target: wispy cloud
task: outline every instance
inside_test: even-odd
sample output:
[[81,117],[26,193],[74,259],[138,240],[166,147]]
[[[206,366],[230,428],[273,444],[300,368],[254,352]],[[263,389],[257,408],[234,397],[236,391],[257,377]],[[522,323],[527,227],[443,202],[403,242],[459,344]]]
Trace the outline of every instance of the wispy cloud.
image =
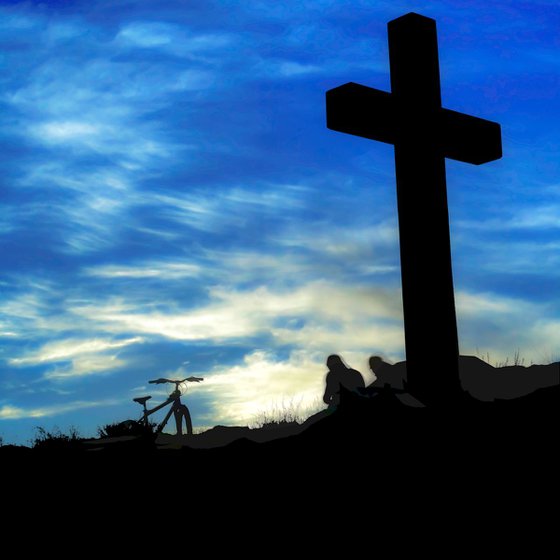
[[9,361],[10,364],[18,366],[25,365],[34,365],[49,362],[57,362],[70,359],[85,354],[93,354],[115,349],[122,348],[134,344],[142,342],[142,338],[136,337],[134,338],[119,340],[103,340],[99,339],[83,340],[78,339],[62,340],[45,344],[39,350],[31,352],[20,358],[14,358]]
[[114,41],[116,45],[125,47],[152,49],[177,56],[183,57],[188,56],[195,58],[202,55],[206,57],[214,51],[232,47],[235,42],[234,35],[225,33],[216,33],[198,34],[191,32],[186,26],[154,21],[136,21],[128,23],[121,28],[116,36]]
[[16,277],[16,283],[23,283],[13,293],[9,293],[8,288],[11,285],[7,283],[1,310],[0,319],[4,329],[10,332],[20,340],[25,340],[37,336],[45,336],[49,333],[72,328],[70,324],[57,313],[57,307],[59,295],[56,289],[49,282],[35,281],[36,282],[22,281],[21,277]]
[[99,401],[76,401],[59,405],[55,405],[35,408],[22,408],[10,405],[4,405],[0,407],[0,420],[15,420],[29,418],[38,418],[54,416],[65,413],[85,409],[118,405],[120,401],[112,399]]
[[145,202],[158,205],[157,211],[161,216],[183,225],[191,227],[203,232],[216,233],[244,228],[258,217],[258,223],[262,222],[263,217],[273,217],[282,218],[295,210],[304,208],[306,204],[305,197],[307,190],[302,186],[278,184],[280,185],[261,185],[253,189],[226,186],[213,192],[198,189],[178,195],[156,194]]
[[71,313],[94,321],[107,332],[133,332],[156,335],[178,340],[205,340],[212,343],[223,340],[262,335],[272,335],[288,341],[288,330],[283,326],[292,319],[295,331],[302,329],[298,322],[317,324],[324,323],[331,324],[330,342],[334,343],[339,335],[339,327],[346,322],[349,331],[353,322],[373,320],[400,320],[400,294],[373,288],[358,286],[354,288],[318,281],[294,289],[277,291],[261,286],[253,290],[242,291],[216,287],[209,290],[209,302],[206,306],[183,309],[176,307],[147,312],[134,302],[123,298],[112,302],[73,307]]
[[156,278],[164,280],[176,280],[197,277],[203,272],[199,264],[155,262],[156,261],[136,266],[108,265],[95,266],[84,270],[84,274],[91,276],[103,278],[124,278],[139,279]]
[[37,350],[28,352],[22,356],[8,359],[8,364],[17,368],[23,368],[31,366],[55,366],[46,369],[42,379],[55,380],[75,379],[80,377],[101,374],[113,373],[129,365],[128,360],[119,357],[119,351],[130,346],[144,342],[141,337],[133,338],[116,340],[100,339],[91,339],[87,340],[77,339],[59,340],[45,344]]
[[303,63],[295,61],[279,59],[264,59],[255,64],[255,72],[261,75],[269,78],[284,79],[290,79],[307,78],[325,73],[328,69],[316,64]]
[[208,398],[212,411],[209,419],[212,423],[245,424],[256,421],[260,413],[276,409],[294,409],[305,413],[322,407],[323,380],[325,369],[318,356],[300,351],[293,352],[287,359],[283,360],[269,352],[259,350],[245,356],[242,363],[210,374],[196,391],[201,395]]
[[101,374],[108,374],[120,370],[129,365],[128,361],[120,358],[118,355],[105,355],[87,354],[72,358],[69,364],[65,366],[57,366],[53,369],[47,371],[44,375],[44,379],[51,380],[61,380],[70,379],[75,380],[80,377]]
[[457,225],[470,229],[486,231],[503,232],[509,230],[527,230],[560,229],[560,204],[551,203],[553,204],[526,205],[518,211],[518,213],[509,217],[500,217],[483,220],[474,220],[466,222],[461,222]]
[[478,293],[458,292],[457,297],[458,321],[461,351],[465,354],[488,353],[499,361],[503,361],[508,357],[512,358],[517,350],[526,362],[545,363],[555,354],[560,346],[560,322],[556,313],[547,303],[539,303],[492,293]]

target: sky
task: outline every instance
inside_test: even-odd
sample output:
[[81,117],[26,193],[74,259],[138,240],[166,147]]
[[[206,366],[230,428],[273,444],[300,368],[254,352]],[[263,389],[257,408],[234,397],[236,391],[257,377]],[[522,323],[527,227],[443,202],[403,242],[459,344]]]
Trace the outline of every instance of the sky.
[[[171,387],[147,385],[150,378],[198,375],[205,379],[184,394],[196,426],[252,424],[266,410],[292,409],[304,413],[320,406],[327,355],[338,353],[369,380],[367,358],[375,353],[390,361],[404,360],[404,349],[393,147],[326,129],[325,91],[350,81],[390,91],[386,22],[412,11],[437,19],[443,106],[502,124],[503,159],[482,166],[446,161],[460,352],[500,362],[518,355],[528,364],[560,359],[560,4],[556,1],[328,1],[92,1],[0,2],[0,435],[5,443],[28,444],[36,426],[78,429],[85,436],[94,436],[98,426],[140,416],[133,397],[149,394],[159,403]],[[437,365],[439,343],[435,339],[425,358]]]

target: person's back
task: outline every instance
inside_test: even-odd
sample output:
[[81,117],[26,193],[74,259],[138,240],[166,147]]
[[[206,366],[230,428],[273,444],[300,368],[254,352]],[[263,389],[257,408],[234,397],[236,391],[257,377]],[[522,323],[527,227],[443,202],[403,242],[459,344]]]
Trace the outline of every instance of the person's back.
[[365,388],[365,383],[361,373],[356,370],[347,367],[339,356],[335,355],[330,355],[327,360],[327,365],[329,369],[326,378],[326,387],[323,399],[326,404],[331,405],[338,405],[340,401],[340,391],[341,387],[353,392],[359,392],[359,390]]
[[378,356],[372,356],[369,360],[370,369],[377,378],[367,387],[373,389],[380,389],[387,385],[394,389],[403,390],[406,379],[406,362],[399,362],[395,364],[390,364]]

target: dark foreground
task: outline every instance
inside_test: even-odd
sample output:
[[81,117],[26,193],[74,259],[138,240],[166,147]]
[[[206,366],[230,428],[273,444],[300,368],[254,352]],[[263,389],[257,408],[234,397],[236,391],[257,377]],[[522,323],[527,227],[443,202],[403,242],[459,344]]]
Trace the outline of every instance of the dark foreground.
[[[253,520],[267,519],[270,508],[280,507],[288,513],[286,521],[297,515],[324,515],[332,520],[352,520],[358,510],[333,506],[342,502],[359,504],[367,530],[381,522],[392,524],[424,522],[429,526],[433,524],[430,512],[458,528],[454,514],[470,515],[472,524],[485,517],[488,529],[504,518],[515,519],[517,523],[538,519],[541,534],[553,519],[548,512],[557,510],[558,474],[558,436],[560,393],[560,364],[550,364],[542,372],[524,367],[519,376],[526,378],[530,372],[531,384],[518,382],[517,397],[511,398],[510,392],[517,369],[485,372],[483,388],[492,383],[494,400],[481,391],[478,400],[473,397],[479,384],[465,378],[462,383],[471,390],[444,408],[406,406],[398,393],[402,380],[392,375],[394,385],[367,397],[343,392],[338,409],[317,414],[302,425],[282,424],[259,430],[220,427],[182,440],[167,436],[154,441],[152,437],[79,442],[67,448],[0,447],[0,471],[4,489],[23,505],[73,503],[68,511],[100,509],[106,513],[123,511],[122,518],[136,519],[147,511],[178,509],[180,518],[206,510],[208,519],[222,520],[224,504],[231,509],[230,522],[244,508]],[[21,499],[22,492],[33,497],[31,502]],[[49,496],[37,499],[38,492]]]
[[37,474],[54,473],[55,477],[81,478],[94,473],[97,480],[128,481],[136,477],[153,482],[166,473],[174,473],[188,481],[213,480],[215,476],[230,480],[251,479],[251,473],[285,478],[338,473],[343,484],[379,486],[385,479],[402,483],[427,477],[456,475],[460,471],[468,475],[506,476],[514,472],[526,472],[538,477],[535,483],[553,479],[558,465],[557,453],[560,387],[556,386],[536,391],[519,399],[481,402],[465,395],[463,400],[446,409],[415,408],[403,405],[389,388],[368,399],[343,392],[340,405],[336,411],[322,413],[302,427],[278,427],[278,433],[262,436],[260,441],[252,441],[240,427],[240,437],[221,447],[205,448],[157,446],[151,438],[134,438],[108,445],[81,445],[66,451],[52,451],[6,446],[0,448],[0,459],[4,473],[19,473],[29,468]]

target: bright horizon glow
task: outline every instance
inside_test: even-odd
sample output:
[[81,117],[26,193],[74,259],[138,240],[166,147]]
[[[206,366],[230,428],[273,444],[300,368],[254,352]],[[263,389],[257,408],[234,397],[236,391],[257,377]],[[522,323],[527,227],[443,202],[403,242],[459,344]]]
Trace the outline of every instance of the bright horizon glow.
[[[251,423],[261,410],[286,402],[311,410],[321,397],[326,356],[335,352],[370,379],[366,359],[375,353],[395,362],[404,358],[393,147],[328,130],[325,121],[325,91],[351,81],[389,91],[387,22],[412,10],[437,20],[443,106],[502,124],[504,158],[481,167],[446,161],[460,349],[462,354],[479,354],[499,363],[519,352],[526,364],[560,360],[560,135],[556,117],[560,114],[559,45],[560,6],[546,1],[485,3],[386,1],[372,3],[320,0],[313,2],[189,2],[145,0],[122,6],[106,1],[0,3],[1,200],[0,435],[5,442],[28,443],[38,422],[47,428],[76,426],[83,435],[94,435],[98,426],[140,415],[132,398],[146,393],[163,400],[167,390],[146,385],[149,379],[187,374],[205,377],[185,397],[196,425]],[[429,362],[437,364],[438,344],[425,350]]]

